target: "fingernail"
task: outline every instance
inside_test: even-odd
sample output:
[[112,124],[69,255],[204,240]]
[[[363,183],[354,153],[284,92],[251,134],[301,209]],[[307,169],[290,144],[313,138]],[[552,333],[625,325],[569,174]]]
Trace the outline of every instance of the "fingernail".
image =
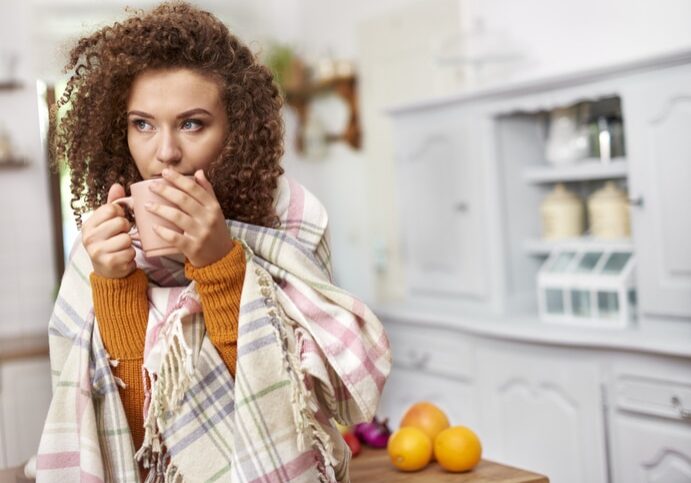
[[166,177],[170,176],[170,170],[168,169],[164,169],[162,172],[162,176],[165,177]]
[[153,203],[151,202],[146,202],[144,206],[147,210],[151,210],[153,207]]

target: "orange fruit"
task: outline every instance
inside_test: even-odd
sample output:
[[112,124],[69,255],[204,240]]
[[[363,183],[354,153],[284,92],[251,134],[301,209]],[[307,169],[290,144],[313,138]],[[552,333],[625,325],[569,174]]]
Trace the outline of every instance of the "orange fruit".
[[424,431],[430,438],[433,443],[437,435],[443,430],[450,426],[448,418],[444,412],[437,406],[429,402],[419,402],[411,406],[406,412],[401,420],[400,427],[416,427]]
[[424,468],[430,461],[432,457],[433,451],[432,443],[429,437],[420,429],[413,427],[405,427],[399,429],[392,434],[389,438],[387,446],[387,451],[393,465],[400,470],[405,471],[416,471]]
[[463,426],[455,426],[446,429],[439,433],[436,438],[434,444],[434,454],[438,463],[447,471],[456,472],[468,471],[478,464],[481,458],[482,450],[480,441],[476,434],[468,428]]

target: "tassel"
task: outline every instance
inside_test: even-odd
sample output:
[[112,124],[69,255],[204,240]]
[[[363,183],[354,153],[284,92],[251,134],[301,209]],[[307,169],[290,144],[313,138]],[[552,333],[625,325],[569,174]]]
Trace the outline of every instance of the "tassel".
[[126,388],[127,386],[121,378],[114,376],[114,380],[116,384],[117,385],[121,388]]
[[[333,443],[330,437],[316,419],[316,413],[318,406],[313,400],[313,396],[305,383],[305,375],[298,356],[294,350],[290,350],[287,330],[296,330],[288,317],[280,317],[276,310],[277,305],[272,283],[264,285],[261,280],[266,276],[263,274],[259,276],[259,283],[263,286],[262,293],[268,300],[267,306],[273,307],[269,312],[272,323],[278,334],[284,355],[284,366],[291,379],[291,405],[293,409],[293,416],[297,431],[297,448],[304,452],[311,438],[313,448],[317,450],[327,464],[319,463],[320,480],[326,482],[335,481],[335,473],[334,468],[338,463],[337,459],[333,453]],[[284,325],[281,320],[288,321]]]
[[144,443],[134,457],[146,468],[150,468],[149,474],[145,483],[160,483],[172,481],[176,474],[168,465],[169,456],[163,454],[163,447],[159,430],[166,416],[177,409],[184,398],[193,374],[193,351],[187,344],[184,337],[181,319],[173,321],[170,333],[170,341],[163,358],[157,374],[149,374],[150,388],[150,397],[144,425],[145,429]]

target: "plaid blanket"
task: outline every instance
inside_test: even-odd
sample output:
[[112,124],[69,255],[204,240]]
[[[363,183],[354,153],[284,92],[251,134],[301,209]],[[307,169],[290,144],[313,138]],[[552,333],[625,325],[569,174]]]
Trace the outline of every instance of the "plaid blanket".
[[135,449],[117,388],[124,383],[113,376],[109,366],[118,364],[105,351],[94,314],[88,276],[93,267],[81,241],[73,248],[49,324],[53,395],[37,455],[37,482],[140,482],[136,461],[151,469],[146,481],[221,481],[244,482],[303,481],[348,481],[349,451],[335,427],[334,420],[346,425],[372,419],[392,362],[383,326],[364,303],[331,283],[326,211],[314,196],[297,183],[282,176],[275,199],[281,225],[277,230],[228,220],[230,235],[244,246],[247,262],[238,325],[238,357],[234,380],[206,335],[199,296],[194,285],[184,278],[184,261],[179,257],[145,258],[137,246],[137,265],[149,275],[149,313],[145,346],[143,376],[147,393],[144,410],[146,435],[142,447]]

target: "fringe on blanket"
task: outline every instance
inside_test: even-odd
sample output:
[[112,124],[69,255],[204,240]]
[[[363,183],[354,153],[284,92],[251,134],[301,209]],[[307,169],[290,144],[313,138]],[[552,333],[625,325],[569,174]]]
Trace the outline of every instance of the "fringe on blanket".
[[[269,316],[281,343],[284,360],[284,366],[291,380],[291,404],[295,424],[297,428],[297,447],[302,452],[309,446],[317,450],[321,456],[319,464],[320,482],[328,483],[336,481],[335,468],[337,461],[333,453],[333,444],[330,437],[316,419],[316,413],[319,408],[305,382],[305,373],[302,369],[296,350],[291,350],[288,332],[281,321],[285,321],[290,324],[289,331],[295,328],[288,317],[281,311],[273,288],[273,279],[263,270],[257,268],[256,272],[258,276],[262,294],[265,298],[265,302],[269,307]],[[283,317],[278,317],[280,312]]]
[[[184,480],[178,469],[171,464],[163,446],[159,430],[165,418],[178,408],[189,386],[193,372],[193,354],[184,337],[180,318],[171,323],[171,334],[165,338],[171,340],[165,352],[157,375],[144,370],[151,389],[146,396],[150,398],[144,424],[145,434],[142,446],[135,455],[135,459],[150,471],[144,483],[173,483]],[[274,281],[266,271],[257,269],[261,291],[269,308],[269,316],[281,343],[284,360],[284,367],[291,380],[291,406],[293,410],[293,418],[297,428],[297,445],[299,450],[303,451],[308,447],[316,449],[321,457],[319,465],[320,481],[327,483],[336,481],[335,468],[337,460],[333,452],[333,442],[328,434],[316,419],[318,408],[315,398],[305,382],[306,375],[295,350],[291,350],[288,330],[294,330],[289,318],[280,310],[273,287]],[[283,325],[282,320],[291,325],[287,328]]]
[[141,463],[143,467],[150,470],[144,483],[174,483],[183,479],[177,468],[171,464],[163,446],[159,429],[166,418],[178,408],[189,386],[193,372],[193,352],[185,340],[183,332],[181,319],[177,318],[171,325],[170,334],[165,338],[170,340],[169,344],[165,351],[157,374],[150,373],[146,368],[142,369],[148,379],[150,390],[146,396],[148,400],[148,407],[144,422],[145,433],[142,446],[135,455],[135,459]]

